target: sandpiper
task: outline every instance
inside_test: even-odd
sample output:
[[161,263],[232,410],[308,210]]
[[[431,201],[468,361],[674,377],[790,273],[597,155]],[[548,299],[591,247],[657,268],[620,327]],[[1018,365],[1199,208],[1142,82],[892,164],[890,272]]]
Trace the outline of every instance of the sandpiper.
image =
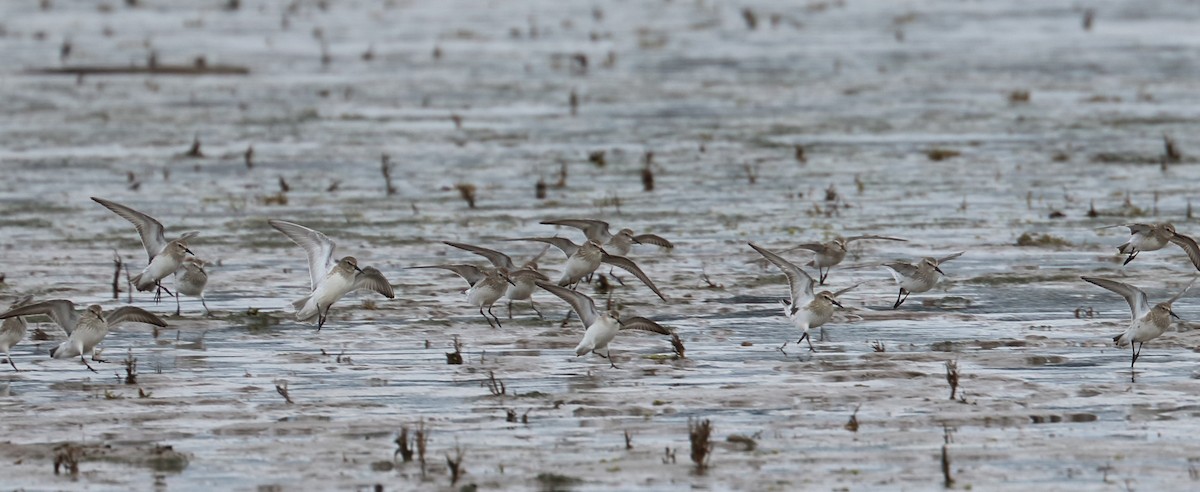
[[207,315],[211,315],[211,312],[207,306],[205,301],[203,292],[209,277],[204,269],[206,262],[194,257],[187,257],[184,261],[176,278],[176,303],[177,305],[176,316],[180,316],[180,304],[179,295],[186,295],[194,297],[198,297],[201,301]]
[[347,256],[335,261],[333,257],[335,243],[320,232],[291,222],[273,219],[267,222],[304,249],[308,259],[310,274],[310,295],[291,303],[297,311],[296,320],[310,322],[316,318],[319,332],[327,318],[330,307],[347,293],[364,288],[372,290],[390,299],[394,298],[393,289],[381,272],[373,267],[359,268],[355,257]]
[[609,224],[604,221],[593,219],[560,219],[539,222],[542,224],[566,226],[582,230],[588,240],[595,241],[604,247],[605,251],[614,256],[625,256],[631,251],[633,244],[650,244],[670,249],[675,247],[669,240],[653,234],[645,234],[635,235],[630,228],[623,228],[615,234],[610,233]]
[[[485,270],[471,264],[450,264],[446,265],[419,266],[411,268],[433,268],[449,270],[457,274],[467,281],[470,287],[466,291],[468,303],[479,308],[480,313],[493,329],[502,327],[498,318],[492,313],[491,309],[495,302],[505,295],[507,288],[516,284],[509,278],[507,270],[503,267]],[[483,313],[486,307],[487,314]]]
[[[6,318],[0,325],[0,353],[2,353],[15,371],[19,372],[14,362],[10,353],[11,348],[21,341],[26,333],[27,329],[27,323],[23,318],[19,317]],[[16,301],[10,306],[10,310],[26,305],[32,300],[30,295]]]
[[200,234],[196,231],[186,232],[178,238],[168,242],[165,238],[163,225],[155,219],[130,207],[97,197],[90,198],[133,224],[140,235],[141,241],[149,257],[149,264],[138,274],[130,280],[139,291],[148,291],[152,288],[157,288],[155,298],[157,303],[163,290],[161,280],[167,276],[176,273],[182,264],[186,254],[195,254],[188,248],[187,241]]
[[[785,314],[792,323],[803,332],[797,344],[807,339],[811,351],[815,351],[809,332],[810,328],[821,327],[830,320],[834,312],[834,306],[843,307],[837,299],[838,296],[858,286],[856,285],[836,292],[824,291],[814,294],[812,277],[801,268],[776,254],[753,243],[747,243],[754,249],[783,272],[788,279],[790,291],[790,298],[782,301]],[[786,340],[778,349],[782,351],[787,344]]]
[[529,238],[510,239],[506,241],[536,241],[550,244],[562,250],[568,257],[568,261],[564,267],[562,276],[558,282],[559,286],[570,286],[578,283],[597,269],[601,263],[611,264],[630,272],[645,284],[663,300],[668,300],[659,290],[644,272],[631,260],[625,257],[609,255],[595,240],[589,240],[581,245],[577,245],[567,238],[555,237],[535,237]]
[[861,235],[845,238],[839,235],[827,242],[819,242],[805,243],[783,251],[784,253],[798,249],[810,250],[814,253],[813,260],[807,264],[817,268],[819,275],[818,284],[824,285],[831,268],[843,261],[847,253],[847,248],[851,242],[861,240],[873,240],[906,241],[905,239],[874,235]]
[[32,315],[46,315],[67,332],[69,338],[50,351],[50,356],[57,359],[65,359],[78,356],[86,367],[93,372],[98,372],[88,364],[85,356],[94,353],[95,347],[107,334],[111,327],[123,322],[130,321],[146,323],[161,327],[167,326],[166,322],[157,316],[140,308],[129,306],[118,307],[106,316],[100,305],[90,305],[82,314],[76,311],[73,302],[66,300],[49,300],[28,305],[0,314],[0,319]]
[[893,309],[899,308],[911,293],[922,293],[931,290],[938,281],[938,274],[945,275],[939,265],[961,256],[964,252],[958,252],[939,259],[931,257],[925,257],[916,265],[901,261],[893,262],[882,265],[890,270],[895,280],[899,285],[900,289]]
[[584,336],[575,349],[576,356],[582,356],[591,352],[609,360],[611,367],[617,368],[611,356],[609,344],[620,330],[635,329],[667,335],[671,335],[672,331],[647,318],[639,317],[631,317],[621,320],[617,310],[611,308],[602,314],[598,311],[593,300],[588,296],[579,292],[546,282],[538,281],[539,286],[566,301],[577,314],[586,328]]
[[[1127,330],[1112,338],[1118,347],[1130,346],[1132,355],[1131,370],[1140,355],[1143,344],[1162,335],[1169,326],[1172,318],[1180,319],[1171,308],[1172,304],[1187,292],[1196,280],[1195,276],[1183,290],[1170,299],[1151,308],[1148,303],[1146,294],[1138,288],[1128,284],[1112,280],[1085,276],[1081,279],[1116,293],[1125,298],[1131,310],[1131,322]],[[1138,344],[1134,351],[1134,343]]]
[[1192,262],[1194,267],[1200,270],[1200,248],[1195,240],[1188,236],[1178,233],[1173,225],[1169,223],[1148,224],[1140,223],[1131,223],[1104,227],[1102,228],[1125,227],[1129,228],[1131,236],[1128,242],[1118,246],[1119,254],[1128,255],[1123,264],[1128,265],[1140,252],[1160,250],[1168,244],[1175,244],[1182,248]]
[[538,255],[524,264],[518,267],[509,256],[501,252],[478,246],[448,241],[443,241],[447,245],[474,253],[485,257],[492,263],[494,267],[506,269],[512,284],[508,285],[504,296],[508,299],[508,318],[512,320],[512,305],[514,301],[528,300],[532,309],[542,318],[542,314],[537,308],[532,298],[532,294],[536,287],[535,280],[549,281],[549,278],[538,270],[537,260],[551,247],[547,244]]

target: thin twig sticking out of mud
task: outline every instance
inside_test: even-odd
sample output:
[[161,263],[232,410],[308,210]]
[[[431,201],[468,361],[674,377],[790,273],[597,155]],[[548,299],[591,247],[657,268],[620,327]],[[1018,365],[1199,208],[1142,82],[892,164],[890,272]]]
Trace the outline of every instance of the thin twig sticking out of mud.
[[396,194],[397,190],[392,181],[391,174],[391,164],[390,157],[387,153],[381,155],[381,170],[385,183],[386,195],[389,196]]
[[132,385],[137,385],[137,359],[132,356],[132,349],[129,349],[126,357],[122,362],[125,369],[126,375],[124,379],[125,384]]
[[951,389],[950,400],[955,400],[959,383],[959,371],[956,359],[952,360],[945,363],[946,371],[946,378]]
[[857,419],[857,414],[862,406],[860,402],[855,408],[848,421],[844,428],[852,432],[857,432],[859,428],[859,423]]
[[275,383],[275,387],[277,391],[285,400],[287,404],[294,404],[293,400],[289,397],[288,384],[286,381],[282,381],[281,385],[279,381]]
[[691,453],[690,457],[695,464],[697,474],[702,474],[706,471],[713,446],[711,441],[712,425],[710,419],[698,420],[689,419],[688,426],[690,445],[691,443]]
[[465,456],[465,451],[460,446],[456,444],[455,451],[455,458],[452,459],[449,453],[445,455],[447,463],[451,476],[451,486],[454,486],[465,471],[462,467],[462,463]]
[[463,364],[463,359],[461,349],[463,345],[458,336],[454,336],[453,341],[453,345],[454,351],[449,353],[445,353],[447,360],[447,364],[452,365],[459,365]]
[[952,488],[955,482],[951,474],[951,461],[948,450],[948,445],[952,440],[951,434],[949,429],[944,427],[944,443],[942,448],[941,461],[941,465],[944,481],[944,488]]
[[119,288],[120,274],[124,263],[118,253],[114,249],[114,256],[113,256],[115,268],[112,283],[113,300],[119,299],[120,287]]
[[500,396],[506,394],[506,387],[504,382],[496,378],[493,371],[489,370],[488,379],[482,384],[487,387],[493,396]]

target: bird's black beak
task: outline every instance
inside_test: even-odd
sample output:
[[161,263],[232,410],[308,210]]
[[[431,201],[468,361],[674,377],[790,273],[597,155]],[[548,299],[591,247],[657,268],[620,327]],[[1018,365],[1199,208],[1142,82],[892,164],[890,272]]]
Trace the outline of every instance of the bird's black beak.
[[1171,316],[1181,321],[1182,321],[1182,318],[1176,314],[1173,310],[1168,310],[1168,311],[1170,315]]
[[195,256],[194,252],[193,252],[189,249],[185,247],[184,250],[185,252],[194,256]]
[[361,273],[365,273],[363,270],[356,265],[354,265],[354,269],[358,272]]
[[510,276],[505,275],[503,277],[506,281],[508,283],[511,285],[515,286],[515,282],[512,280]]
[[838,301],[836,299],[830,298],[830,302],[834,305],[840,308],[844,308],[844,306]]
[[939,266],[935,265],[934,268],[934,270],[938,272],[939,274],[946,275],[940,268]]

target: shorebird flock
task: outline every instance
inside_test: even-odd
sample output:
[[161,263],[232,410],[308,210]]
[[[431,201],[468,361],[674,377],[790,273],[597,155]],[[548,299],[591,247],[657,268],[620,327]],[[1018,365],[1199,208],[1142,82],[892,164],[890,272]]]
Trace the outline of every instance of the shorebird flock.
[[[508,318],[512,318],[513,302],[526,301],[539,318],[543,317],[532,296],[540,288],[564,301],[572,311],[586,328],[575,350],[576,357],[592,353],[604,358],[616,369],[609,345],[621,330],[640,330],[674,337],[673,343],[682,344],[673,330],[643,316],[622,316],[610,297],[604,310],[597,307],[596,301],[576,288],[598,276],[601,265],[610,265],[608,277],[625,284],[612,268],[630,273],[663,301],[670,301],[638,264],[627,257],[636,244],[671,249],[674,243],[655,234],[636,234],[626,227],[613,234],[607,222],[593,219],[542,220],[541,224],[576,228],[585,236],[581,244],[560,236],[511,238],[503,241],[543,242],[547,245],[533,258],[519,265],[508,254],[481,246],[443,240],[444,245],[484,257],[491,266],[465,263],[414,266],[409,268],[447,270],[467,281],[466,300],[493,329],[504,327],[492,308],[503,299],[508,300]],[[87,356],[99,362],[97,347],[113,326],[129,321],[164,327],[168,324],[159,316],[136,306],[122,306],[106,313],[100,305],[90,305],[80,313],[70,300],[56,299],[36,302],[25,296],[0,315],[0,349],[13,369],[19,371],[9,351],[24,338],[27,328],[26,316],[45,315],[65,331],[66,339],[48,352],[55,359],[79,358],[86,368],[96,373]],[[308,262],[310,279],[309,294],[292,302],[297,322],[315,323],[318,333],[327,322],[333,305],[350,292],[366,289],[393,300],[396,291],[380,269],[360,266],[355,256],[335,257],[336,244],[323,233],[290,221],[271,219],[267,223],[303,249]],[[809,350],[816,352],[809,329],[819,328],[824,341],[824,327],[842,305],[838,298],[860,285],[816,292],[815,286],[824,285],[832,269],[847,257],[847,245],[857,240],[907,241],[901,238],[872,235],[860,235],[798,245],[780,252],[808,251],[807,266],[817,269],[816,280],[805,269],[781,255],[752,242],[747,245],[763,257],[757,261],[775,265],[787,279],[789,296],[780,300],[785,318],[801,332],[796,344],[807,341]],[[140,292],[153,292],[155,304],[166,294],[176,299],[176,316],[180,316],[180,296],[198,297],[207,315],[212,315],[203,297],[209,274],[187,243],[201,233],[189,230],[168,241],[163,224],[151,216],[115,202],[93,196],[92,200],[133,224],[148,255],[147,264],[129,283]],[[1123,296],[1133,314],[1128,329],[1112,338],[1117,347],[1131,347],[1133,369],[1145,343],[1162,335],[1178,317],[1171,306],[1189,291],[1196,278],[1171,299],[1151,307],[1145,293],[1140,288],[1115,280],[1084,276],[1083,280]],[[1192,238],[1178,233],[1173,225],[1133,223],[1106,227],[1128,227],[1131,239],[1117,248],[1128,266],[1141,252],[1160,250],[1171,244],[1180,246],[1200,271],[1200,247]],[[899,289],[891,309],[899,309],[910,295],[931,291],[945,274],[941,266],[965,253],[958,252],[939,257],[925,257],[914,262],[894,261],[877,264],[890,272]],[[554,246],[566,256],[557,282],[541,271],[537,263]],[[171,276],[173,291],[163,283]],[[784,351],[787,341],[777,349]]]

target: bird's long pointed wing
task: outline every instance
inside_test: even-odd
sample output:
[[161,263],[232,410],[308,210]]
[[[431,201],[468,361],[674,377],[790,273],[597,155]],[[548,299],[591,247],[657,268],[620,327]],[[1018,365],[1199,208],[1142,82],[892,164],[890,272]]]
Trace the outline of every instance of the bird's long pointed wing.
[[620,256],[615,256],[604,253],[601,260],[603,262],[623,269],[631,273],[640,280],[664,301],[668,300],[657,287],[641,269],[631,260],[626,257]]
[[534,241],[546,243],[554,246],[563,251],[563,252],[568,258],[574,254],[579,249],[579,245],[573,243],[570,239],[558,237],[535,237],[511,239],[507,239],[504,241]]
[[1118,294],[1125,298],[1130,307],[1131,311],[1132,319],[1136,320],[1140,318],[1150,311],[1150,307],[1145,293],[1141,290],[1131,285],[1124,283],[1107,279],[1083,276],[1082,279],[1088,282],[1106,289]]
[[906,242],[908,241],[906,239],[891,237],[875,235],[860,235],[858,236],[853,236],[845,238],[844,242],[848,244],[853,241],[860,240],[884,240]]
[[502,252],[478,246],[448,241],[443,241],[443,243],[453,247],[477,254],[486,258],[496,267],[502,267],[513,271],[517,268],[510,257]]
[[166,327],[167,323],[158,316],[143,309],[132,306],[121,306],[106,314],[105,319],[109,326],[125,322],[138,322],[150,324],[161,327]]
[[537,281],[537,285],[562,299],[567,302],[578,315],[586,328],[591,326],[599,316],[593,299],[586,295],[554,284],[549,282]]
[[673,333],[669,328],[664,327],[653,321],[643,317],[630,317],[621,321],[621,330],[638,330],[652,332],[665,335],[669,335]]
[[44,301],[13,309],[0,315],[0,319],[4,319],[19,316],[37,315],[39,314],[48,316],[69,335],[73,332],[75,327],[78,322],[80,315],[71,301],[61,299]]
[[602,243],[608,240],[612,236],[609,232],[609,224],[603,221],[592,219],[560,219],[539,222],[540,224],[547,225],[557,225],[575,228],[582,230],[588,240],[592,240]]
[[961,256],[965,252],[959,252],[943,257],[937,260],[938,265],[948,261],[952,260]]
[[480,268],[474,265],[466,264],[447,264],[444,265],[418,266],[410,268],[419,269],[426,269],[431,268],[448,270],[454,272],[467,281],[470,286],[474,286],[479,281],[486,277],[486,273]]
[[912,277],[918,269],[918,267],[906,262],[898,261],[883,264],[883,266],[892,270],[897,274],[903,277]]
[[1168,300],[1166,304],[1172,304],[1186,293],[1192,286],[1196,281],[1197,277],[1194,276],[1187,286],[1186,286],[1177,294]]
[[268,223],[304,249],[308,259],[310,271],[311,289],[315,290],[318,285],[334,266],[333,255],[335,247],[335,243],[323,234],[312,229],[291,222],[274,219],[270,219]]
[[806,301],[815,297],[813,291],[813,278],[798,266],[789,262],[778,255],[753,243],[747,243],[754,249],[770,262],[775,265],[784,273],[788,280],[793,305],[804,305]]
[[1179,246],[1183,249],[1191,261],[1194,267],[1200,270],[1200,246],[1198,246],[1196,241],[1190,237],[1180,234],[1174,234],[1169,240],[1170,242]]
[[396,298],[392,287],[381,271],[373,267],[367,267],[356,273],[352,290],[367,289],[374,291],[390,299]]
[[1097,228],[1097,230],[1121,227],[1126,227],[1130,229],[1130,234],[1136,234],[1140,232],[1149,232],[1154,226],[1150,224],[1138,223],[1128,223],[1124,224],[1118,224]]
[[523,266],[527,267],[531,266],[536,268],[538,262],[549,250],[552,245],[548,244],[543,247],[541,251],[536,255],[525,263]]
[[834,292],[833,296],[836,298],[847,292],[852,290],[860,286],[861,284],[862,283],[858,284],[855,284],[849,287]]
[[811,251],[818,254],[822,254],[828,251],[828,247],[824,243],[816,242],[811,242],[809,243],[803,243],[783,251],[784,252],[788,252],[800,249]]
[[525,278],[530,278],[543,281],[549,281],[549,277],[535,270],[522,268],[524,269],[521,269],[509,272],[510,279],[514,281]]
[[633,236],[634,241],[640,244],[648,244],[670,249],[670,248],[674,248],[674,244],[668,240],[657,235],[651,234],[641,234]]
[[95,197],[90,198],[133,224],[138,232],[149,259],[153,259],[166,245],[163,225],[155,219],[130,207],[107,200]]

